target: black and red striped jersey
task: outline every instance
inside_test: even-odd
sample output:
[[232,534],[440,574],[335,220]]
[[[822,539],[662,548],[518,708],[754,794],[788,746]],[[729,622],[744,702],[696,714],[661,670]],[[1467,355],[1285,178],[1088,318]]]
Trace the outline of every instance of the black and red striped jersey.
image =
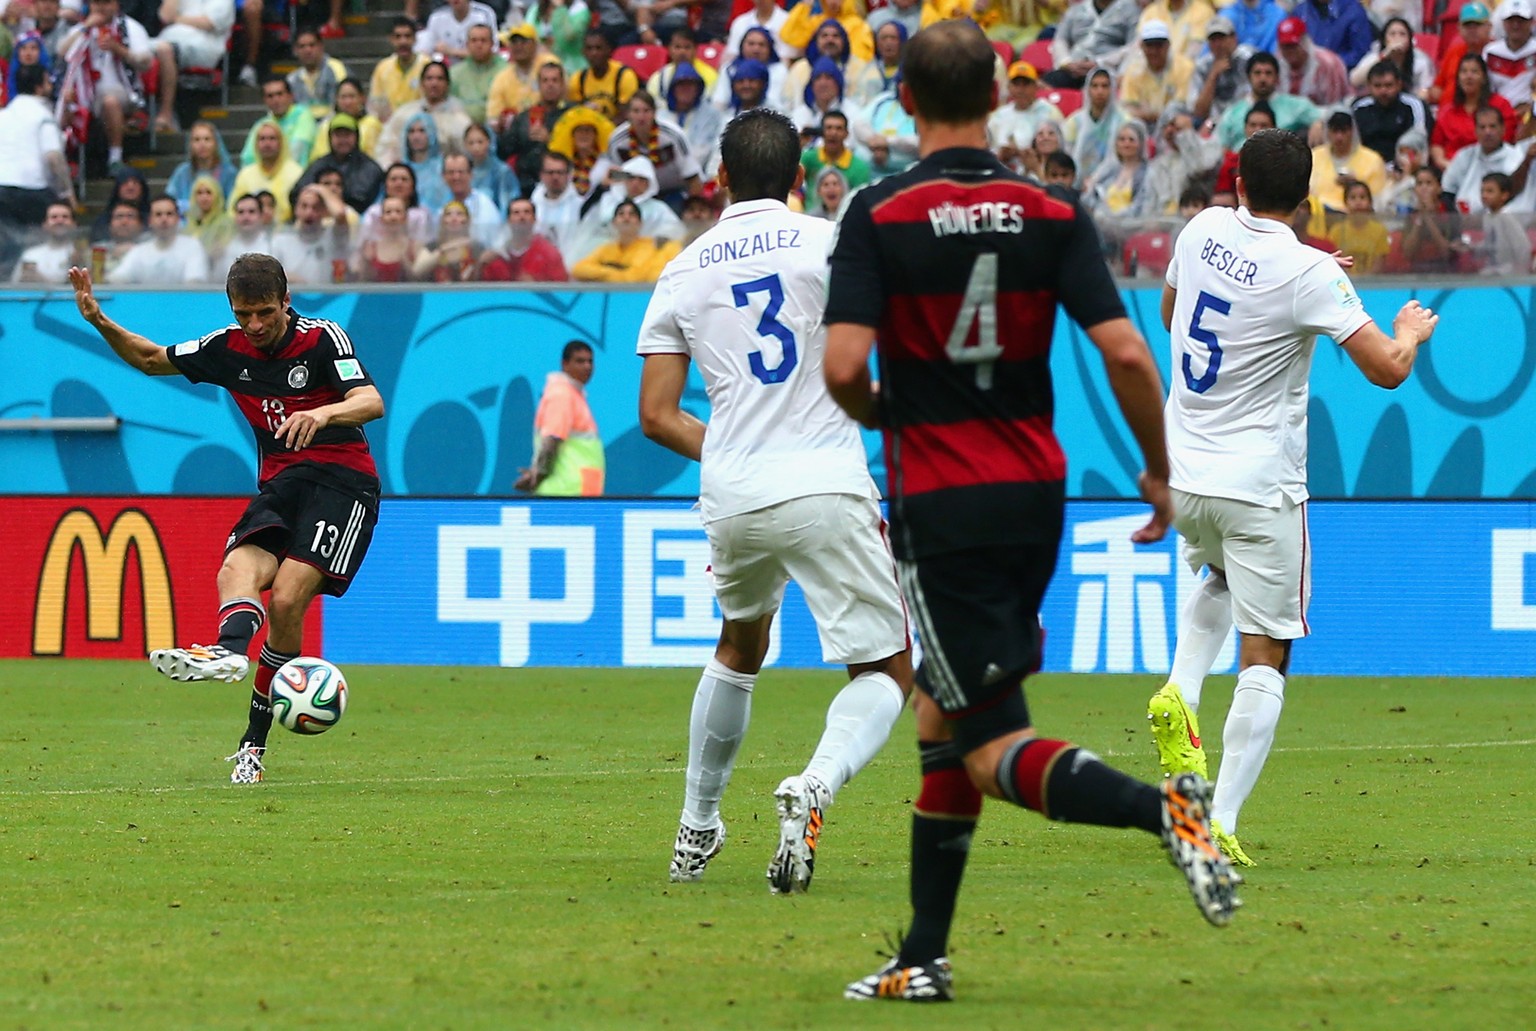
[[377,495],[379,487],[376,468],[362,427],[328,426],[319,432],[309,446],[295,452],[277,441],[275,432],[288,415],[338,402],[354,388],[374,385],[343,328],[330,320],[304,318],[289,308],[289,331],[272,351],[263,351],[251,344],[238,325],[230,325],[196,340],[169,347],[168,355],[175,368],[191,382],[211,382],[229,391],[256,438],[260,460],[257,483],[264,484],[283,471]]
[[826,322],[866,325],[877,330],[880,398],[895,546],[901,558],[913,558],[973,547],[1059,539],[1067,463],[1054,431],[1050,349],[1058,303],[1083,328],[1126,315],[1090,219],[1075,203],[1017,176],[986,150],[955,148],[934,152],[906,171],[857,192],[849,200],[833,251]]

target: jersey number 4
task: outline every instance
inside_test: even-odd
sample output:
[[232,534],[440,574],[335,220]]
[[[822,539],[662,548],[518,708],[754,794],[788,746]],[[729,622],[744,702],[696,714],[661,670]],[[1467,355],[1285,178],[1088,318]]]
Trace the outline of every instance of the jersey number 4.
[[768,368],[761,351],[749,352],[749,366],[754,376],[766,386],[785,382],[798,363],[797,343],[793,331],[777,319],[785,298],[783,285],[779,275],[775,273],[758,279],[733,285],[731,289],[735,307],[749,308],[751,295],[766,292],[768,300],[756,327],[759,336],[776,338],[782,346],[782,356],[776,367]]
[[1223,351],[1218,338],[1213,331],[1201,325],[1202,317],[1208,309],[1222,316],[1231,312],[1231,303],[1201,290],[1198,296],[1188,332],[1189,338],[1207,346],[1209,353],[1205,372],[1197,378],[1193,370],[1193,355],[1187,351],[1182,358],[1182,370],[1186,386],[1195,393],[1203,394],[1212,388],[1217,381],[1223,358]]
[[[946,341],[945,351],[953,364],[975,364],[976,387],[982,391],[992,388],[994,364],[1004,351],[998,343],[997,319],[998,253],[981,253],[973,265],[955,322]],[[973,326],[976,333],[971,343]]]

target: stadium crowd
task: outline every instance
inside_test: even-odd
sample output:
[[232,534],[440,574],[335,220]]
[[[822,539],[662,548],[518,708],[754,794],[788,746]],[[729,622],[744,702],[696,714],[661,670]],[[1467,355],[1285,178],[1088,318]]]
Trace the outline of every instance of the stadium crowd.
[[[1481,0],[1238,0],[1217,10],[1206,0],[836,0],[586,0],[406,2],[373,66],[349,69],[324,49],[344,32],[340,0],[325,3],[321,23],[293,34],[292,72],[258,76],[263,0],[0,0],[0,276],[13,283],[62,284],[70,264],[91,265],[105,283],[215,283],[242,252],[279,257],[293,282],[654,281],[669,258],[716,221],[724,200],[717,179],[719,136],[731,116],[758,105],[785,111],[802,131],[804,181],[791,206],[834,219],[852,191],[907,168],[918,156],[914,124],[895,96],[903,47],[917,28],[948,17],[972,17],[994,41],[1000,102],[988,125],[998,158],[1022,174],[1073,191],[1096,218],[1110,263],[1127,275],[1161,275],[1180,223],[1209,204],[1235,205],[1236,152],[1248,134],[1272,125],[1305,135],[1314,149],[1313,194],[1296,213],[1295,232],[1307,243],[1353,256],[1355,273],[1530,273],[1536,238],[1536,125],[1531,114],[1536,53],[1531,0],[1506,0],[1493,11]],[[175,124],[179,73],[219,63],[238,24],[243,34],[241,83],[260,86],[266,111],[235,153],[211,121]],[[151,120],[159,138],[185,141],[185,159],[162,184],[122,162],[125,133]],[[76,195],[85,138],[103,133],[114,187],[104,207],[86,212]]]

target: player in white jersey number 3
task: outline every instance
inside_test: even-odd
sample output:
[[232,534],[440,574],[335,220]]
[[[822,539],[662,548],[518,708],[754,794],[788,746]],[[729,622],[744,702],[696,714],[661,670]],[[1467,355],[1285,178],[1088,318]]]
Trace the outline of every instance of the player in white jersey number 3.
[[[734,119],[722,136],[720,181],[733,198],[718,224],[672,259],[659,279],[646,314],[636,351],[644,357],[640,403],[641,426],[649,438],[701,463],[700,503],[723,625],[715,655],[702,674],[693,702],[684,805],[670,869],[672,881],[697,881],[726,838],[719,806],[749,721],[751,694],[769,644],[769,629],[790,577],[800,585],[816,620],[825,661],[846,664],[850,679],[828,708],[824,733],[802,774],[784,779],[776,792],[781,841],[766,874],[774,893],[802,892],[811,880],[824,811],[836,794],[883,747],[912,687],[906,616],[858,426],[833,402],[823,382],[824,309],[833,223],[790,212],[784,200],[801,179],[798,133],[788,118],[759,108]],[[710,402],[708,426],[679,407],[691,362],[698,364]]]
[[1239,675],[1223,736],[1223,751],[1211,810],[1213,836],[1238,865],[1255,865],[1236,839],[1238,812],[1253,789],[1272,745],[1282,706],[1292,640],[1306,636],[1311,568],[1306,516],[1308,379],[1317,334],[1336,341],[1372,383],[1392,390],[1408,377],[1419,346],[1430,338],[1439,316],[1411,300],[1397,313],[1391,337],[1375,326],[1346,274],[1329,256],[1297,241],[1288,220],[1307,194],[1312,159],[1304,143],[1290,133],[1266,129],[1247,139],[1239,155],[1239,209],[1210,208],[1191,219],[1176,243],[1162,298],[1162,318],[1172,337],[1172,385],[1166,408],[1170,477],[1185,558],[1194,571],[1210,570],[1185,604],[1170,680],[1149,702],[1148,712],[1164,773],[1207,772],[1196,716],[1203,684],[1234,623],[1240,633]]

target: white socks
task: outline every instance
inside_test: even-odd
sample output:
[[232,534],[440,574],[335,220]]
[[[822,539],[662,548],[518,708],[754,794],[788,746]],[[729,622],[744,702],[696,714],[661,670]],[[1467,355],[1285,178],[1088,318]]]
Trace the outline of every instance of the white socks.
[[1233,624],[1231,597],[1225,577],[1212,570],[1188,597],[1181,613],[1181,627],[1179,631],[1169,680],[1178,686],[1189,708],[1197,713],[1204,682],[1231,632]]
[[1228,833],[1236,833],[1239,811],[1256,784],[1273,743],[1284,697],[1285,677],[1272,666],[1251,666],[1240,673],[1223,733],[1221,759],[1210,817]]
[[749,724],[752,690],[757,676],[731,670],[712,658],[701,675],[692,706],[685,801],[681,819],[682,823],[697,830],[711,830],[719,822],[719,804],[730,779],[735,759]]
[[877,672],[865,672],[850,681],[833,700],[827,712],[826,728],[803,774],[823,784],[832,796],[871,760],[885,744],[902,710],[905,700],[900,688],[890,676]]

